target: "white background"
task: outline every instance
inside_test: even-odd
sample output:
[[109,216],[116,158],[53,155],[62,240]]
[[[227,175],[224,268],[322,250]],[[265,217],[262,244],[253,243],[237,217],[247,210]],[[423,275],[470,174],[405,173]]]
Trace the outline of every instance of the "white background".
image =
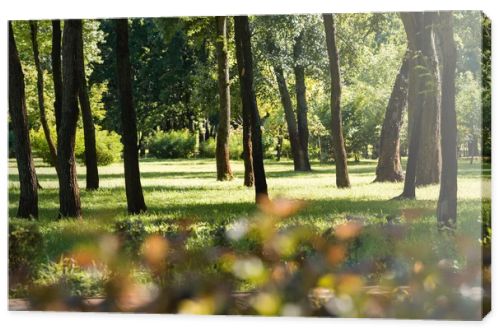
[[[271,333],[306,333],[310,334],[331,333],[433,333],[439,331],[445,333],[488,333],[500,331],[500,310],[495,310],[482,322],[413,321],[397,320],[373,320],[292,318],[238,317],[214,316],[210,317],[163,315],[85,314],[42,312],[7,312],[7,204],[8,200],[7,161],[7,110],[8,106],[7,91],[7,19],[18,19],[132,17],[255,14],[390,11],[407,11],[464,9],[483,10],[493,20],[493,82],[500,76],[497,68],[499,38],[496,30],[500,17],[500,0],[419,0],[415,1],[365,0],[300,0],[245,0],[156,0],[86,0],[82,1],[62,0],[2,0],[0,6],[0,118],[0,158],[0,255],[0,333],[23,333],[27,332],[42,333],[132,333],[151,334],[159,332],[242,333],[264,334]],[[493,226],[494,234],[493,249],[493,309],[498,304],[499,296],[497,285],[499,274],[499,250],[497,229]],[[499,126],[498,103],[493,99],[492,119],[493,123],[493,156],[498,148],[498,136],[496,132]],[[493,169],[493,199],[496,193],[498,164]],[[498,205],[493,205],[493,220],[497,223]],[[499,96],[498,86],[493,84],[493,96]]]

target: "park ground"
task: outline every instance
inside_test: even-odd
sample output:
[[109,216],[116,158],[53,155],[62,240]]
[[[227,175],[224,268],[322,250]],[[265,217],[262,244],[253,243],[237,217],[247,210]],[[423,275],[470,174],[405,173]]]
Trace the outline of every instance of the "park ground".
[[[57,266],[61,259],[83,244],[89,243],[99,234],[116,231],[117,226],[140,226],[138,234],[151,234],[168,231],[179,222],[189,220],[192,224],[194,233],[189,242],[191,248],[202,248],[216,244],[221,230],[256,214],[259,210],[254,203],[254,189],[243,186],[243,164],[239,161],[231,161],[235,178],[229,182],[216,181],[215,162],[211,159],[167,160],[153,160],[145,159],[140,162],[142,184],[148,209],[147,213],[132,217],[127,216],[122,162],[100,167],[100,189],[96,191],[85,191],[85,166],[79,165],[78,172],[83,216],[83,220],[57,220],[58,206],[58,183],[54,168],[36,160],[38,178],[42,188],[39,192],[39,207],[40,217],[38,223],[43,239],[42,264],[33,279],[40,284],[54,283],[61,275]],[[407,242],[417,244],[424,248],[434,246],[440,237],[436,227],[435,212],[440,185],[417,188],[417,200],[390,201],[402,192],[403,183],[373,183],[376,160],[363,160],[357,163],[349,163],[349,170],[352,187],[348,189],[336,189],[335,184],[335,165],[313,163],[311,173],[293,172],[293,164],[289,161],[266,161],[265,166],[269,192],[273,199],[281,198],[305,200],[305,206],[296,214],[279,222],[280,228],[285,229],[291,226],[308,226],[321,232],[350,220],[355,220],[367,226],[391,223],[408,223],[411,227],[406,238]],[[466,159],[459,161],[458,192],[458,231],[476,240],[481,238],[481,211],[490,205],[491,165],[476,159],[472,164]],[[102,289],[95,273],[82,272],[77,273],[74,284],[74,293],[92,297],[102,295]],[[357,246],[356,255],[367,258],[377,258],[395,250],[376,237],[367,237]],[[19,193],[17,172],[15,160],[9,160],[9,217],[14,223]],[[25,297],[27,292],[20,287],[10,291],[10,297]],[[252,285],[241,283],[240,290],[251,289]]]

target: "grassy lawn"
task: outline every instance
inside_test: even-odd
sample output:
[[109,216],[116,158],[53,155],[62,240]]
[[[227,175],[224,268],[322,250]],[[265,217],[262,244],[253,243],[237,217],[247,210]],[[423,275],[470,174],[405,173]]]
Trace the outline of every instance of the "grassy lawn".
[[[239,161],[231,161],[235,179],[229,182],[216,182],[215,162],[210,159],[190,160],[143,160],[140,167],[145,198],[148,209],[147,213],[133,217],[127,217],[122,162],[99,168],[101,189],[90,192],[85,190],[85,166],[78,166],[78,172],[84,220],[56,220],[58,208],[58,183],[54,168],[37,161],[37,172],[42,188],[39,192],[40,229],[44,240],[44,264],[54,263],[77,246],[90,240],[104,231],[113,232],[119,222],[139,223],[146,233],[162,232],[176,226],[178,221],[189,220],[194,223],[194,233],[190,245],[201,249],[215,243],[220,228],[255,214],[257,210],[254,203],[254,189],[243,187],[243,164]],[[408,223],[411,227],[404,238],[407,242],[430,247],[440,237],[436,230],[435,214],[439,185],[430,186],[417,189],[417,201],[389,201],[402,192],[402,184],[373,183],[376,160],[368,160],[349,164],[352,189],[336,189],[335,184],[335,165],[314,163],[312,173],[294,173],[291,161],[277,162],[269,161],[265,163],[269,192],[272,198],[280,197],[306,200],[306,206],[297,214],[280,222],[281,228],[306,225],[321,232],[353,218],[365,225],[381,225],[394,221]],[[490,200],[490,165],[476,161],[472,164],[460,160],[458,190],[458,230],[476,240],[481,237],[480,218],[482,205]],[[392,247],[378,238],[366,237],[356,251],[359,257],[373,258],[395,251]],[[17,170],[14,160],[9,160],[9,217],[15,217],[19,193]],[[99,293],[97,288],[85,290],[84,294]]]

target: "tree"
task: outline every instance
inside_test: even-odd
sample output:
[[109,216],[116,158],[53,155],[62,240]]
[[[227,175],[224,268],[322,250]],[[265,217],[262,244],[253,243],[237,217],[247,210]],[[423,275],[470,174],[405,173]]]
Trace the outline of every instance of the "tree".
[[62,105],[62,81],[61,58],[61,33],[60,20],[52,20],[52,48],[51,52],[52,72],[53,79],[54,85],[54,108],[56,127],[56,132],[58,133],[60,126],[61,113]]
[[297,124],[293,108],[292,102],[284,75],[283,70],[280,66],[274,66],[274,70],[283,107],[288,131],[295,171],[304,171],[308,169],[305,163],[304,153],[301,146]]
[[138,154],[136,116],[133,102],[132,89],[132,81],[128,40],[128,23],[127,19],[118,19],[116,22],[116,55],[118,92],[121,111],[122,141],[124,145],[124,154],[125,183],[128,211],[130,214],[137,214],[147,209],[144,199],[140,177]]
[[253,64],[251,44],[251,37],[248,16],[234,16],[235,36],[235,42],[240,83],[240,91],[242,103],[243,114],[249,115],[251,135],[252,145],[253,173],[254,171],[256,199],[257,203],[268,200],[268,192],[263,160],[260,117],[258,111],[253,81]]
[[218,181],[230,180],[233,178],[229,158],[230,117],[231,113],[230,88],[229,67],[228,63],[227,18],[224,16],[217,16],[215,20],[217,35],[216,46],[217,52],[218,74],[219,104],[219,121],[216,142],[216,156],[217,178]]
[[17,217],[24,218],[38,218],[38,203],[37,180],[31,150],[26,108],[25,93],[24,76],[18,53],[11,22],[9,22],[9,111],[15,138],[15,151],[20,184],[20,193]]
[[78,35],[76,55],[77,79],[79,99],[82,115],[84,134],[85,154],[86,176],[86,190],[95,190],[99,188],[99,179],[97,163],[97,158],[95,132],[95,128],[90,104],[89,95],[86,79],[83,44],[83,34],[81,28]]
[[57,155],[56,148],[51,137],[50,129],[47,120],[44,97],[44,93],[43,72],[40,63],[38,46],[37,37],[38,29],[36,21],[29,20],[30,29],[30,33],[33,52],[34,57],[34,61],[37,74],[37,91],[38,101],[40,113],[40,120],[45,137],[48,145],[52,163],[58,172]]
[[393,90],[388,103],[384,120],[382,127],[380,139],[379,157],[376,172],[376,178],[374,182],[401,182],[404,178],[400,158],[400,133],[403,120],[403,112],[407,105],[408,91],[408,81],[410,57],[409,51],[406,51],[401,67],[394,84]]
[[302,171],[310,171],[311,169],[309,158],[309,139],[308,116],[307,118],[308,109],[306,96],[305,73],[304,65],[302,64],[302,60],[304,52],[304,31],[302,30],[296,38],[293,49],[294,59],[295,90],[296,92],[297,108],[298,137],[301,149],[302,163]]
[[330,104],[331,108],[332,132],[333,149],[334,149],[336,169],[336,185],[340,188],[346,188],[350,187],[349,177],[347,167],[347,159],[343,135],[342,122],[342,117],[340,108],[341,102],[341,87],[339,57],[336,44],[335,27],[334,19],[332,14],[323,14],[323,20],[325,28],[326,40],[328,53],[331,87]]
[[457,118],[455,104],[455,76],[457,56],[456,46],[454,41],[453,16],[452,12],[439,12],[438,29],[438,36],[441,43],[442,61],[442,76],[441,85],[442,89],[441,104],[441,125],[442,165],[440,190],[437,211],[437,220],[440,228],[455,228],[457,208]]
[[81,208],[74,149],[77,121],[79,112],[78,107],[78,66],[77,61],[78,41],[82,28],[81,20],[66,20],[64,26],[64,31],[62,45],[62,55],[63,59],[62,66],[63,86],[61,120],[60,128],[58,134],[57,154],[58,158],[59,174],[59,198],[60,204],[59,217],[73,217],[77,218],[81,217]]

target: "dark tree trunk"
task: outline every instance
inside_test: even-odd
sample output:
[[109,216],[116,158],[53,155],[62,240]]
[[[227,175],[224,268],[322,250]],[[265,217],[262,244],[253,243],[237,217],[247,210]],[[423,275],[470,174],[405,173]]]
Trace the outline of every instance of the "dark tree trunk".
[[20,185],[20,193],[17,217],[22,218],[38,218],[38,205],[37,180],[31,152],[25,97],[24,77],[15,41],[11,22],[10,21],[8,26],[9,34],[9,113],[15,138],[14,142]]
[[309,158],[309,152],[308,148],[309,140],[308,119],[307,117],[308,109],[306,97],[305,72],[304,67],[301,62],[303,55],[303,43],[304,35],[302,31],[295,40],[294,49],[294,62],[295,60],[294,73],[296,82],[295,86],[297,105],[297,112],[298,134],[301,151],[303,171],[310,171],[311,169]]
[[128,212],[132,214],[137,214],[147,210],[144,198],[140,178],[137,142],[137,136],[136,115],[133,103],[131,67],[130,60],[128,38],[128,23],[127,19],[116,19],[117,57],[118,87],[121,112],[122,128],[122,141],[124,145],[124,159],[125,181]]
[[37,38],[38,29],[36,21],[29,21],[32,46],[35,66],[37,74],[37,92],[40,115],[40,119],[42,127],[48,146],[52,163],[58,173],[57,159],[57,155],[56,148],[52,139],[46,115],[44,96],[43,72],[41,68],[39,57],[39,52]]
[[250,122],[251,122],[249,113],[244,109],[249,107],[247,106],[242,106],[242,117],[243,121],[242,123],[243,131],[242,135],[243,145],[244,173],[244,185],[248,187],[254,187],[254,180],[253,161],[251,127]]
[[441,125],[442,165],[440,191],[437,212],[437,220],[440,228],[454,229],[456,227],[457,205],[457,123],[455,104],[455,75],[457,55],[453,32],[453,16],[452,12],[439,12],[438,35],[441,42],[442,60],[443,62],[441,87],[442,87],[441,110]]
[[215,20],[217,35],[216,45],[217,51],[218,73],[219,105],[219,121],[216,144],[216,156],[217,178],[220,181],[231,180],[233,177],[230,164],[229,139],[230,133],[230,84],[228,58],[227,41],[227,18],[224,16],[217,16]]
[[415,199],[416,195],[416,177],[417,165],[420,147],[420,135],[423,124],[422,120],[423,106],[422,100],[419,95],[423,90],[423,82],[422,77],[425,71],[421,52],[417,51],[422,46],[422,34],[417,34],[419,22],[423,19],[423,13],[401,13],[401,18],[404,25],[408,41],[408,45],[410,53],[408,99],[408,113],[409,117],[408,130],[409,143],[408,148],[408,156],[403,193],[394,199]]
[[284,111],[288,132],[294,165],[294,171],[302,171],[307,170],[304,164],[304,159],[303,152],[300,145],[299,136],[298,130],[293,108],[292,102],[282,68],[278,66],[274,66],[274,70],[279,90],[280,96]]
[[62,104],[62,83],[61,60],[61,29],[59,20],[52,20],[52,46],[51,55],[52,67],[52,71],[54,86],[54,109],[56,125],[56,132],[59,132],[61,116]]
[[410,52],[406,51],[400,70],[396,78],[394,85],[387,107],[381,132],[378,164],[376,170],[376,178],[374,182],[399,182],[403,181],[404,177],[400,160],[400,132],[403,121],[403,112],[407,104],[408,94],[408,83],[410,56]]
[[86,176],[86,190],[95,190],[99,188],[99,179],[97,161],[95,130],[89,98],[88,90],[85,73],[85,67],[83,49],[83,38],[82,31],[80,30],[77,43],[77,65],[78,85],[79,99],[82,115],[84,134],[85,154]]
[[439,183],[441,169],[440,122],[440,81],[437,54],[435,44],[434,29],[436,13],[426,12],[419,26],[419,33],[422,37],[422,46],[420,50],[422,54],[422,58],[425,70],[425,74],[422,78],[425,82],[423,90],[419,92],[423,105],[422,121],[424,125],[420,134],[421,146],[419,152],[416,180],[416,186],[422,186]]
[[340,108],[341,102],[341,88],[340,71],[339,58],[336,44],[335,27],[334,19],[332,14],[323,14],[323,18],[325,29],[331,81],[331,107],[332,129],[332,139],[335,156],[336,172],[336,185],[340,188],[346,188],[350,187],[349,177],[347,167],[347,158],[343,136],[342,121],[342,117]]
[[243,114],[249,114],[252,144],[252,154],[255,183],[256,202],[267,201],[269,198],[263,160],[263,151],[262,146],[260,117],[258,111],[253,83],[253,65],[251,45],[249,24],[247,16],[234,16],[235,30],[235,42],[237,53],[237,60],[239,72],[240,84],[240,90],[243,108]]
[[77,176],[74,150],[75,146],[75,142],[76,128],[79,110],[78,109],[78,68],[77,59],[78,37],[82,29],[81,21],[77,20],[66,20],[64,26],[64,31],[62,47],[63,63],[62,62],[63,85],[62,108],[60,129],[58,135],[58,161],[60,173],[59,178],[59,198],[60,202],[59,217],[81,217],[81,209],[79,189],[77,181]]

